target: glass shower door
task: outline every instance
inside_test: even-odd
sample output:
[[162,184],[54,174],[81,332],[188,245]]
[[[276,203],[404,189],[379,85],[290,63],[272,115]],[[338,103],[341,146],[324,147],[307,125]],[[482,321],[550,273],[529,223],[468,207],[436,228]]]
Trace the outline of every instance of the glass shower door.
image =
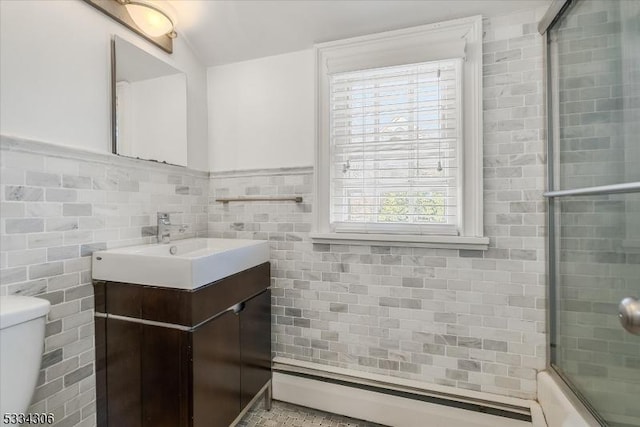
[[602,194],[583,196],[564,197],[556,199],[557,249],[556,294],[557,300],[556,345],[554,363],[556,368],[574,387],[607,424],[613,426],[640,426],[640,337],[623,328],[618,315],[620,302],[628,298],[640,299],[640,252],[633,234],[640,227],[640,193],[624,194]]
[[640,426],[640,327],[633,327],[640,300],[640,0],[575,0],[566,7],[547,32],[548,88],[550,122],[549,141],[549,238],[551,294],[551,364],[604,426]]

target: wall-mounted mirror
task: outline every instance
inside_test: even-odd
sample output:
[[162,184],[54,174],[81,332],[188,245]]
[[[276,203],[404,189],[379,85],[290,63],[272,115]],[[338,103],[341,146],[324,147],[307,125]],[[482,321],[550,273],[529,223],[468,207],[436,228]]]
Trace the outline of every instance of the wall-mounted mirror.
[[112,44],[112,133],[113,152],[120,155],[184,166],[187,165],[187,83],[185,73],[164,62],[121,38],[114,36]]

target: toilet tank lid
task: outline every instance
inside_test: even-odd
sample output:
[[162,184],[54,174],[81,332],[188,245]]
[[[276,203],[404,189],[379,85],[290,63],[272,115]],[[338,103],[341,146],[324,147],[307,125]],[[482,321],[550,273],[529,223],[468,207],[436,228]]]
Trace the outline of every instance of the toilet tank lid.
[[0,329],[4,329],[48,314],[50,307],[50,302],[44,299],[40,298],[24,296],[0,296]]

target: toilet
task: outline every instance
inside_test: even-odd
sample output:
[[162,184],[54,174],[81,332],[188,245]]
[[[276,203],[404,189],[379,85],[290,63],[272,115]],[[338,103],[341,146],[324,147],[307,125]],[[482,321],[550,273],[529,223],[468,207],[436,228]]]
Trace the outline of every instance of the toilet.
[[[34,391],[39,373],[43,351],[46,317],[50,309],[50,302],[41,298],[22,296],[0,296],[0,414],[13,413],[24,413],[28,407]],[[3,420],[0,425],[5,425]]]

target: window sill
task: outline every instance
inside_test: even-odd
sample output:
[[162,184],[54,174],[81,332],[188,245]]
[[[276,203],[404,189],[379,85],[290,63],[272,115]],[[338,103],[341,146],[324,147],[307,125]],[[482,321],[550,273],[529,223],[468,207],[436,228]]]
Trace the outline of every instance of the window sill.
[[310,237],[313,243],[357,245],[393,246],[456,249],[477,250],[488,250],[490,238],[486,237],[437,236],[431,235],[401,235],[379,234],[351,233],[310,233]]

